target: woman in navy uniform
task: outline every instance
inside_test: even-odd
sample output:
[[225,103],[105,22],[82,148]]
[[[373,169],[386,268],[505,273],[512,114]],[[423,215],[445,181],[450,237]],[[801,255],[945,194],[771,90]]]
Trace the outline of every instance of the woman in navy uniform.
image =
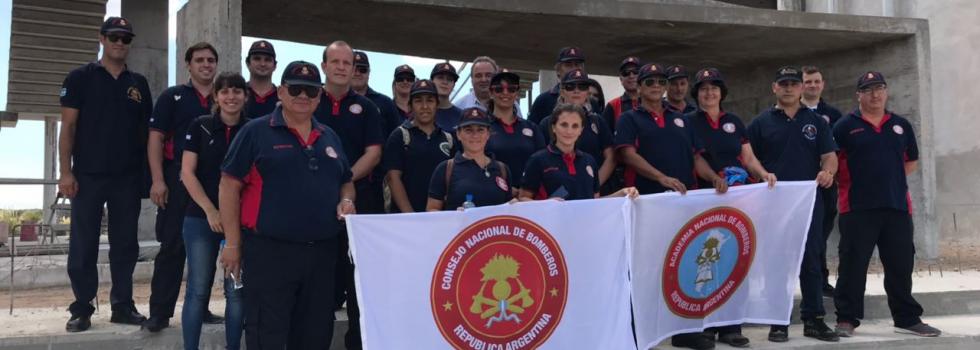
[[[704,145],[705,151],[702,155],[714,171],[727,181],[728,186],[735,186],[754,182],[758,179],[767,182],[770,187],[775,186],[776,176],[765,169],[755,156],[749,143],[744,125],[737,115],[725,111],[720,107],[727,94],[727,87],[719,71],[714,68],[705,68],[696,73],[695,82],[690,91],[690,96],[697,101],[698,109],[685,115]],[[704,333],[713,341],[716,334],[718,341],[736,347],[749,347],[749,339],[741,334],[741,325],[708,328]],[[699,187],[704,188],[713,186],[708,182],[699,178]]]
[[490,136],[491,123],[486,113],[478,108],[468,108],[463,111],[463,115],[456,129],[456,133],[461,149],[454,157],[439,164],[431,175],[426,210],[431,211],[450,210],[462,208],[465,202],[470,202],[476,206],[487,206],[507,203],[513,200],[510,171],[507,165],[488,156],[486,152],[486,146]]
[[388,212],[395,213],[421,212],[426,210],[428,184],[435,168],[442,162],[451,157],[454,141],[451,133],[435,125],[435,115],[439,100],[437,89],[431,80],[419,80],[412,85],[409,100],[409,106],[414,117],[395,129],[388,137],[383,155],[382,166],[387,172],[386,179],[391,191],[391,201]]
[[[518,75],[503,68],[491,78],[490,88],[492,100],[488,107],[488,113],[491,117],[490,130],[490,137],[485,150],[507,165],[509,169],[513,171],[512,180],[515,187],[521,187],[521,180],[525,165],[531,154],[545,147],[545,139],[539,131],[537,125],[532,122],[519,117],[515,108],[515,103],[520,87],[520,79]],[[517,194],[516,188],[514,188],[512,193]]]
[[[184,349],[197,349],[215,272],[220,243],[224,239],[218,206],[218,191],[220,179],[220,167],[229,146],[241,127],[247,122],[243,108],[246,103],[248,87],[243,77],[236,73],[221,73],[214,82],[212,94],[215,98],[214,113],[200,117],[190,123],[186,137],[186,143],[182,157],[181,179],[192,200],[186,211],[182,232],[187,259],[187,275],[185,297],[182,314]],[[225,333],[228,350],[240,348],[243,323],[243,311],[241,290],[233,288],[233,279],[227,278],[223,281],[226,300],[225,317]]]
[[[523,187],[520,189],[519,200],[525,200],[554,198],[566,200],[591,199],[599,196],[599,179],[597,175],[598,164],[590,154],[583,152],[576,147],[578,141],[583,132],[583,126],[588,124],[590,120],[586,111],[581,105],[567,104],[560,104],[550,116],[544,119],[549,124],[543,124],[542,128],[548,130],[550,137],[554,142],[532,155],[525,168]],[[634,198],[639,194],[633,186],[619,190],[610,196],[627,196]]]
[[[587,116],[587,120],[582,124],[583,130],[576,144],[576,149],[588,154],[597,162],[596,175],[600,187],[605,188],[606,183],[612,175],[616,166],[613,144],[613,135],[607,124],[602,117],[592,111],[589,96],[589,88],[595,83],[585,72],[579,69],[575,69],[565,74],[560,85],[561,89],[559,100],[559,104],[572,104],[583,108]],[[553,120],[548,117],[542,120],[540,130],[548,145],[555,142],[551,137],[551,127]],[[612,191],[603,191],[607,193]]]

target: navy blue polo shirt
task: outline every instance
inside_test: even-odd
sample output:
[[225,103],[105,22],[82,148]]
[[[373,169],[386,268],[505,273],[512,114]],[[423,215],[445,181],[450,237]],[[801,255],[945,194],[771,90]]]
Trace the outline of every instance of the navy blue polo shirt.
[[[397,129],[390,134],[384,148],[381,168],[388,170],[401,170],[401,180],[405,188],[406,193],[414,211],[419,212],[425,212],[428,195],[427,189],[435,169],[441,162],[451,158],[454,141],[452,135],[436,126],[432,134],[427,134],[411,121],[407,121],[401,126],[409,132],[409,144],[406,145],[402,129]],[[393,200],[388,211],[394,213],[401,212]]]
[[340,137],[324,124],[312,119],[312,130],[307,142],[300,139],[296,130],[288,127],[284,121],[281,109],[277,108],[272,114],[250,121],[239,132],[232,142],[222,166],[222,174],[240,179],[244,184],[241,194],[241,225],[259,235],[287,241],[302,242],[325,240],[336,236],[340,227],[336,214],[336,208],[340,200],[340,188],[346,183],[351,181],[352,175]]
[[[583,131],[576,143],[576,149],[584,152],[590,155],[595,161],[601,165],[605,161],[604,150],[613,146],[613,134],[609,128],[607,122],[600,116],[594,113],[588,113],[589,124],[583,126]],[[551,120],[551,116],[547,116],[542,122],[540,129],[541,133],[545,139],[545,144],[550,145],[554,142],[549,131]]]
[[253,119],[261,117],[271,113],[275,108],[279,101],[277,91],[277,87],[273,84],[273,88],[265,94],[259,94],[249,86],[249,97],[245,107],[245,113],[248,118]]
[[690,101],[686,101],[684,110],[679,110],[669,103],[669,102],[665,97],[662,101],[664,108],[673,112],[680,114],[685,115],[689,113],[695,112],[699,109]]
[[146,80],[142,75],[124,69],[116,79],[98,62],[93,62],[72,70],[66,77],[63,83],[60,98],[61,106],[79,110],[75,133],[75,138],[72,151],[72,171],[76,173],[93,174],[112,174],[141,172],[145,163],[147,126],[152,109],[151,93]]
[[[615,139],[617,147],[635,147],[638,154],[655,168],[666,175],[677,179],[683,183],[689,188],[696,188],[697,183],[694,172],[694,155],[703,152],[703,145],[684,116],[665,109],[662,116],[653,114],[642,107],[638,109],[623,113],[617,126]],[[649,179],[638,175],[636,179],[636,187],[641,194],[659,193],[669,190],[653,179]]]
[[828,104],[821,98],[818,104],[815,108],[808,108],[812,111],[819,116],[821,116],[832,128],[842,116],[842,112],[841,112],[836,108]]
[[775,174],[782,181],[813,181],[820,170],[821,155],[835,151],[836,147],[828,122],[801,104],[794,118],[790,118],[780,109],[772,107],[764,111],[753,120],[747,128],[748,138],[755,154],[765,169]]
[[599,191],[598,164],[592,156],[576,149],[574,153],[564,154],[554,145],[550,145],[543,149],[533,154],[526,165],[524,175],[524,189],[536,193],[535,199],[543,199],[560,197],[566,200],[593,199]]
[[455,130],[456,126],[461,118],[462,116],[462,109],[454,106],[449,107],[451,108],[441,108],[437,109],[435,119],[435,124],[440,128],[444,130]]
[[623,112],[634,110],[640,105],[639,97],[634,98],[630,97],[628,93],[625,93],[621,96],[613,99],[608,102],[602,112],[602,117],[606,122],[609,129],[614,131],[619,118]]
[[515,173],[511,176],[514,187],[522,187],[521,179],[526,162],[535,151],[545,148],[546,143],[536,124],[515,116],[515,122],[508,125],[498,118],[493,117],[490,128],[490,137],[486,146],[486,152],[494,155],[495,159],[503,162]]
[[[189,127],[185,139],[184,152],[191,152],[197,154],[197,162],[195,168],[195,175],[213,205],[218,209],[218,191],[221,174],[221,166],[231,143],[242,127],[249,120],[245,117],[235,125],[227,125],[223,123],[219,115],[205,115],[194,120]],[[206,214],[203,210],[195,201],[190,200],[185,215],[195,217],[206,218]]]
[[904,118],[887,111],[879,126],[872,124],[861,116],[860,111],[856,110],[839,120],[833,130],[835,139],[840,149],[839,153],[838,192],[839,209],[842,214],[855,210],[889,208],[911,213],[912,209],[904,166],[906,162],[918,160],[919,154],[913,126]]
[[[558,100],[560,96],[560,88],[561,84],[556,84],[554,87],[538,95],[533,102],[527,118],[530,121],[536,124],[541,124],[541,121],[552,114],[557,105]],[[590,103],[591,105],[591,110],[600,113],[603,111],[603,101],[592,100]]]
[[[704,145],[705,151],[702,156],[716,173],[720,173],[727,167],[739,167],[748,171],[741,159],[743,145],[749,143],[745,126],[737,115],[722,111],[718,122],[714,122],[702,109],[684,116],[691,122],[695,132]],[[712,183],[699,178],[699,187],[706,188],[714,187]]]
[[157,100],[149,125],[150,129],[159,131],[165,135],[164,156],[165,160],[175,160],[178,165],[184,146],[185,138],[180,136],[186,135],[188,127],[193,120],[202,115],[211,114],[211,108],[212,102],[210,97],[200,94],[189,81],[187,84],[173,86],[164,91]]
[[488,164],[486,169],[482,168],[473,160],[465,158],[460,151],[453,159],[454,165],[449,180],[449,185],[446,184],[447,161],[441,162],[432,173],[429,185],[428,197],[443,201],[443,210],[455,210],[463,205],[467,194],[472,194],[475,206],[489,206],[507,203],[512,199],[510,177],[512,173],[506,165],[498,161],[492,161]]
[[320,102],[314,114],[317,121],[329,127],[339,135],[348,160],[353,165],[363,156],[366,148],[375,145],[382,146],[385,140],[382,134],[382,121],[377,106],[366,97],[357,94],[352,90],[348,90],[345,95],[335,98],[324,91],[321,95]]
[[380,117],[382,121],[382,135],[385,136],[390,135],[393,130],[404,123],[406,119],[402,115],[392,99],[387,96],[376,91],[368,87],[364,96],[371,100],[378,109]]

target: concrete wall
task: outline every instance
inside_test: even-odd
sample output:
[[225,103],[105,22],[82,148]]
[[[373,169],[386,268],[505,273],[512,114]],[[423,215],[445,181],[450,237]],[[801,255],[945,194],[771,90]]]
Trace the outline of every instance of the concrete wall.
[[176,44],[177,48],[177,83],[183,83],[188,81],[189,77],[184,60],[184,54],[187,48],[195,43],[203,41],[211,43],[218,50],[219,60],[216,75],[226,71],[240,72],[242,67],[241,50],[242,22],[242,0],[190,0],[178,11]]

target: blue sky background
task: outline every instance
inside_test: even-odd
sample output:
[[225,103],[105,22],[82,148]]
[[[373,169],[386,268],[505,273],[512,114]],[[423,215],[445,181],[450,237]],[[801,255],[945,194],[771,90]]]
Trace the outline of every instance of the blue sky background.
[[[43,122],[20,120],[15,128],[3,128],[0,132],[0,178],[41,178],[43,174]],[[427,76],[434,65],[443,60],[373,52],[367,52],[373,69],[369,84],[373,89],[390,96],[392,73],[395,67],[404,64],[412,65],[419,77]],[[0,185],[0,209],[40,208],[42,204],[42,187],[37,185],[24,186]],[[8,82],[8,71],[11,18],[11,0],[0,0],[0,85],[4,88],[0,95],[0,110],[6,109],[6,89]],[[275,40],[270,40],[275,47],[280,69],[290,62],[296,60],[303,60],[318,63],[324,46],[302,44]],[[169,78],[168,85],[175,85],[176,69],[186,69],[175,64],[176,12],[187,0],[170,0],[170,19],[169,28],[170,36]],[[120,0],[108,0],[106,16],[119,15]],[[461,79],[456,88],[461,96],[470,90],[470,83]],[[250,44],[259,38],[242,37],[243,56]],[[280,80],[281,70],[277,70],[272,78],[275,83]],[[470,75],[468,68],[460,72],[461,78]],[[528,101],[522,101],[525,115]],[[462,62],[451,61],[459,69]],[[242,74],[248,79],[248,73],[246,69]],[[137,32],[140,24],[135,22],[135,28]],[[538,91],[536,82],[533,91]],[[236,60],[243,62],[244,56]],[[153,91],[155,96],[161,91]],[[351,42],[355,49],[357,43]]]

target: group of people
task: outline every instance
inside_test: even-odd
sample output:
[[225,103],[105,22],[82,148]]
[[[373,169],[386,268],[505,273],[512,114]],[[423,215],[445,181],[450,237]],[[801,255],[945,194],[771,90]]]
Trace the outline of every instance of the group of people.
[[[577,47],[562,48],[554,65],[561,82],[537,96],[526,119],[519,109],[520,76],[482,55],[470,67],[473,90],[454,104],[449,98],[460,75],[450,63],[437,63],[427,80],[418,78],[413,68],[404,64],[394,70],[391,99],[367,86],[371,68],[367,55],[338,40],[325,48],[320,66],[299,60],[286,65],[278,86],[271,81],[278,64],[272,43],[260,39],[250,46],[245,61],[250,80],[234,72],[217,73],[218,51],[203,41],[188,48],[183,57],[191,79],[161,93],[154,104],[145,78],[125,65],[134,34],[130,21],[112,16],[101,27],[102,58],[68,73],[61,93],[60,192],[73,200],[68,271],[75,297],[66,330],[76,332],[89,329],[98,279],[96,265],[102,210],[108,205],[112,322],[139,325],[152,333],[166,328],[173,317],[186,263],[187,277],[181,321],[185,349],[197,349],[203,323],[224,323],[228,349],[239,349],[243,331],[249,348],[329,348],[334,311],[346,302],[350,323],[344,342],[348,349],[360,349],[359,314],[343,217],[356,212],[374,214],[451,210],[532,200],[576,200],[711,188],[722,195],[731,186],[760,182],[814,181],[819,187],[799,275],[804,335],[826,341],[852,336],[861,321],[867,268],[874,248],[878,246],[896,331],[929,337],[941,332],[921,321],[922,309],[911,294],[914,247],[906,175],[916,170],[918,154],[913,128],[907,120],[887,110],[888,90],[883,74],[871,70],[857,78],[855,110],[845,116],[822,100],[823,76],[817,67],[782,67],[771,83],[776,102],[748,123],[722,106],[730,90],[720,70],[705,67],[692,75],[681,65],[666,67],[627,56],[618,67],[625,93],[603,105],[600,86],[587,76],[584,53]],[[154,263],[148,319],[138,312],[132,298],[132,275],[138,253],[136,233],[140,199],[147,194],[157,207],[156,235],[161,244]],[[742,348],[750,344],[738,325],[673,336],[672,345],[697,349],[712,349],[716,341]],[[825,259],[826,239],[840,210],[840,262],[836,288],[829,286]],[[225,317],[212,314],[208,306],[218,261],[224,270]],[[835,329],[825,324],[822,296],[832,296],[838,313]],[[787,342],[788,326],[773,325],[768,340]]]

